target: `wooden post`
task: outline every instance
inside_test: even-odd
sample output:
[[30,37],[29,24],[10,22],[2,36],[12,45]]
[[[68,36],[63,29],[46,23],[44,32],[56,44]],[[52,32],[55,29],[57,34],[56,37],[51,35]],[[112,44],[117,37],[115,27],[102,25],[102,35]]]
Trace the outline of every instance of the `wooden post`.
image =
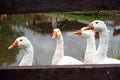
[[26,67],[0,67],[0,80],[120,80],[120,65],[116,64],[116,65],[109,64],[111,65],[79,65],[75,66],[77,65],[69,66],[37,66],[35,67],[36,66]]
[[[0,80],[120,80],[120,65],[118,64],[114,65],[110,64],[111,65],[86,65],[62,66],[53,66],[47,65],[49,66],[43,66],[19,67],[0,67]],[[93,10],[120,10],[120,0],[10,0],[1,0],[0,3],[0,14],[13,14],[28,13],[32,13],[51,12],[61,12],[66,11],[64,12],[74,11]]]
[[0,14],[9,13],[9,14],[12,13],[27,13],[42,12],[61,12],[66,11],[64,12],[69,11],[76,11],[91,10],[102,10],[100,9],[105,10],[119,10],[120,8],[120,0],[11,0],[13,1],[5,0],[1,0],[0,3]]

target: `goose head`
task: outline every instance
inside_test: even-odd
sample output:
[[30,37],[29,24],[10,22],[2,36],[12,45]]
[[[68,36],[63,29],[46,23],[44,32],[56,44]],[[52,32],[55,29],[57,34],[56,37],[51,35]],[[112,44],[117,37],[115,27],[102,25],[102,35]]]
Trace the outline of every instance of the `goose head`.
[[7,48],[10,49],[18,47],[21,48],[26,48],[30,46],[31,44],[29,40],[25,37],[19,37]]
[[91,37],[89,36],[94,35],[94,32],[91,30],[86,30],[86,27],[85,27],[81,28],[81,29],[76,31],[75,34],[81,35],[87,37]]
[[106,23],[105,25],[104,21],[98,20],[96,20],[92,22],[86,27],[86,31],[87,30],[93,29],[97,31],[102,31],[106,30]]
[[54,29],[52,34],[52,38],[55,39],[60,38],[58,37],[62,36],[62,34],[60,30],[61,29]]

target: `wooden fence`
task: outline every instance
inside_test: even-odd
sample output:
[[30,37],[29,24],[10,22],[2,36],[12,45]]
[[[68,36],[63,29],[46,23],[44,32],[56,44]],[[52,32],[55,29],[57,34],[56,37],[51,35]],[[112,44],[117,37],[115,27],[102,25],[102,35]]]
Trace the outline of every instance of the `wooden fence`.
[[[112,64],[108,65],[84,65],[60,66],[49,66],[51,65],[42,66],[20,67],[14,66],[16,67],[0,67],[0,80],[120,80],[120,65],[118,64]],[[1,0],[0,3],[0,14],[11,14],[28,13],[47,12],[52,12],[75,11],[94,10],[119,10],[120,8],[120,0]]]
[[0,3],[0,12],[1,14],[6,13],[26,13],[41,12],[57,12],[70,11],[74,11],[89,10],[101,10],[99,9],[106,10],[117,10],[115,9],[119,10],[120,8],[120,0],[10,0],[12,1],[8,0],[1,0]]
[[120,65],[118,64],[114,65],[111,64],[107,65],[79,65],[75,66],[77,65],[63,66],[38,66],[26,67],[28,66],[24,67],[1,67],[0,70],[0,80],[120,80]]

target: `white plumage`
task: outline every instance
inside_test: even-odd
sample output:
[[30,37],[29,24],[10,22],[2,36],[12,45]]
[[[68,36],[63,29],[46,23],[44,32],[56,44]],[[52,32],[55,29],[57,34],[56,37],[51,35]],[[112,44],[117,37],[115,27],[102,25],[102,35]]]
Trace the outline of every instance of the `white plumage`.
[[109,30],[108,30],[106,25],[103,21],[99,20],[96,20],[92,22],[86,27],[86,30],[93,29],[98,32],[99,32],[100,38],[100,40],[98,48],[96,52],[93,60],[94,62],[92,63],[99,64],[119,64],[120,62],[120,60],[112,58],[108,58],[107,56],[109,41]]
[[85,39],[86,37],[87,43],[87,44],[84,57],[84,63],[87,64],[92,64],[93,62],[93,57],[95,54],[96,50],[95,39],[94,35],[95,35],[93,31],[91,30],[85,30],[85,27],[83,27],[83,28],[75,32],[77,34],[82,35]]
[[52,65],[73,65],[84,64],[82,62],[72,57],[68,56],[64,56],[64,43],[61,31],[58,29],[54,29],[52,38],[53,38],[57,40],[57,44],[56,48],[52,61]]
[[34,57],[34,52],[33,47],[30,41],[25,37],[18,37],[11,45],[8,49],[11,49],[17,47],[22,48],[24,51],[24,55],[20,63],[19,62],[19,66],[32,66],[33,61]]

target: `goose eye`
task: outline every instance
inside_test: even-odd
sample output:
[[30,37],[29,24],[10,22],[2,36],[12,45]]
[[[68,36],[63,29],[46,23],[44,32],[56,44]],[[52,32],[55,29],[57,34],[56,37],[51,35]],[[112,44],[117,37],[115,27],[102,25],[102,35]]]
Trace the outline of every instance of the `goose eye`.
[[95,23],[98,24],[98,22]]
[[22,41],[24,40],[19,40]]

